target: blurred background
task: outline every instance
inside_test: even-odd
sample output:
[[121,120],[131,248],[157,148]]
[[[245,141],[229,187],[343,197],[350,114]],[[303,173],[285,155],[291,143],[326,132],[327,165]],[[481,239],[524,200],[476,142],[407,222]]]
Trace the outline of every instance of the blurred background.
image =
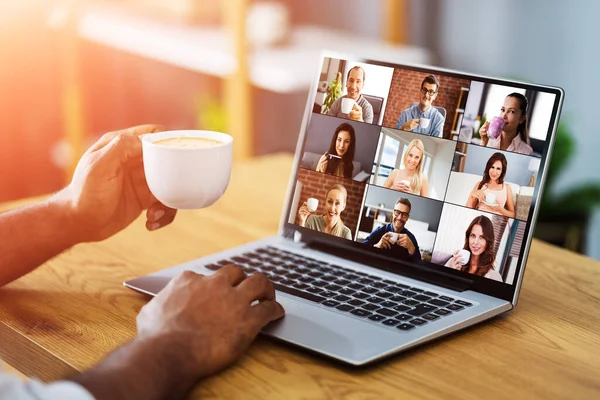
[[323,48],[398,63],[426,64],[562,87],[567,92],[536,234],[541,239],[600,259],[600,176],[595,160],[600,148],[597,120],[596,88],[600,87],[597,71],[600,55],[595,50],[600,32],[596,17],[600,11],[600,2],[592,0],[498,0],[491,2],[472,0],[277,0],[23,0],[0,3],[0,202],[50,193],[66,185],[82,152],[104,132],[144,123],[160,123],[171,129],[203,128],[227,131],[236,137],[235,159],[294,150],[309,89]]

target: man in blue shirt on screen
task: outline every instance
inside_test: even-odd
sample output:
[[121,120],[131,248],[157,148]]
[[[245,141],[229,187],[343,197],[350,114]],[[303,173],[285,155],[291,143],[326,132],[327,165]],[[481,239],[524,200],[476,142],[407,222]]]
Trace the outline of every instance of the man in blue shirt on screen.
[[439,81],[434,75],[428,75],[422,82],[420,92],[420,100],[409,108],[403,111],[400,116],[396,125],[396,129],[438,137],[442,137],[445,117],[437,108],[432,105],[437,96],[439,89]]

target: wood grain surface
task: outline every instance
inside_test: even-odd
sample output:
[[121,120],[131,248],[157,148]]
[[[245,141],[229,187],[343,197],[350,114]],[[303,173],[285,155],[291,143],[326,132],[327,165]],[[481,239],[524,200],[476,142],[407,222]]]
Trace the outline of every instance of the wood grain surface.
[[[534,240],[518,307],[508,314],[399,355],[368,368],[350,368],[267,338],[259,338],[246,355],[233,367],[200,383],[191,398],[214,399],[385,399],[390,398],[459,399],[586,398],[600,398],[600,262]],[[230,186],[223,198],[209,209],[181,212],[173,225],[156,232],[147,232],[141,219],[116,236],[104,242],[79,245],[50,261],[34,272],[0,290],[0,357],[27,376],[53,380],[90,368],[112,350],[135,336],[135,315],[149,298],[121,286],[123,281],[276,233],[292,163],[290,155],[279,154],[250,160],[234,165]],[[33,200],[0,205],[1,211]]]

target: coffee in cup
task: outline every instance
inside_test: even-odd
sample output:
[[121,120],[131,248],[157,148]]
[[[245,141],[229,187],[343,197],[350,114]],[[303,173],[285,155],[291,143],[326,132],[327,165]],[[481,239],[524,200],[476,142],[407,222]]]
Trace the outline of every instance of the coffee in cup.
[[356,103],[354,99],[346,97],[342,98],[341,105],[341,109],[342,113],[347,114],[351,112],[353,108],[355,103]]
[[429,127],[430,123],[430,119],[428,118],[420,118],[419,121],[419,127],[423,129],[427,129]]
[[314,198],[309,198],[307,201],[307,206],[309,210],[309,211],[314,212],[317,210],[318,206],[318,199]]
[[460,249],[458,253],[458,260],[459,264],[464,265],[468,263],[469,262],[471,253],[468,250],[464,249]]
[[505,123],[503,119],[501,117],[495,116],[491,121],[488,127],[487,131],[487,135],[492,138],[495,139],[499,137],[504,127]]
[[169,207],[179,209],[197,209],[210,206],[222,196],[226,189],[230,180],[232,156],[232,148],[233,138],[229,135],[217,132],[196,130],[181,130],[179,131],[167,131],[142,135],[141,140],[145,176],[149,188],[152,193],[160,202]]
[[496,195],[489,193],[487,193],[485,198],[485,202],[489,204],[496,204]]

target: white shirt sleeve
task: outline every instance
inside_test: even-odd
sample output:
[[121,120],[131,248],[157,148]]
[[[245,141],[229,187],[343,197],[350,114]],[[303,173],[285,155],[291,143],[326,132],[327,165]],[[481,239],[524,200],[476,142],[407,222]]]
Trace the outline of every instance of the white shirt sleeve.
[[17,377],[5,372],[0,371],[0,400],[54,400],[58,399],[63,400],[94,400],[90,393],[81,386],[73,382],[67,381],[59,381],[47,384],[33,379],[25,381],[22,381]]

